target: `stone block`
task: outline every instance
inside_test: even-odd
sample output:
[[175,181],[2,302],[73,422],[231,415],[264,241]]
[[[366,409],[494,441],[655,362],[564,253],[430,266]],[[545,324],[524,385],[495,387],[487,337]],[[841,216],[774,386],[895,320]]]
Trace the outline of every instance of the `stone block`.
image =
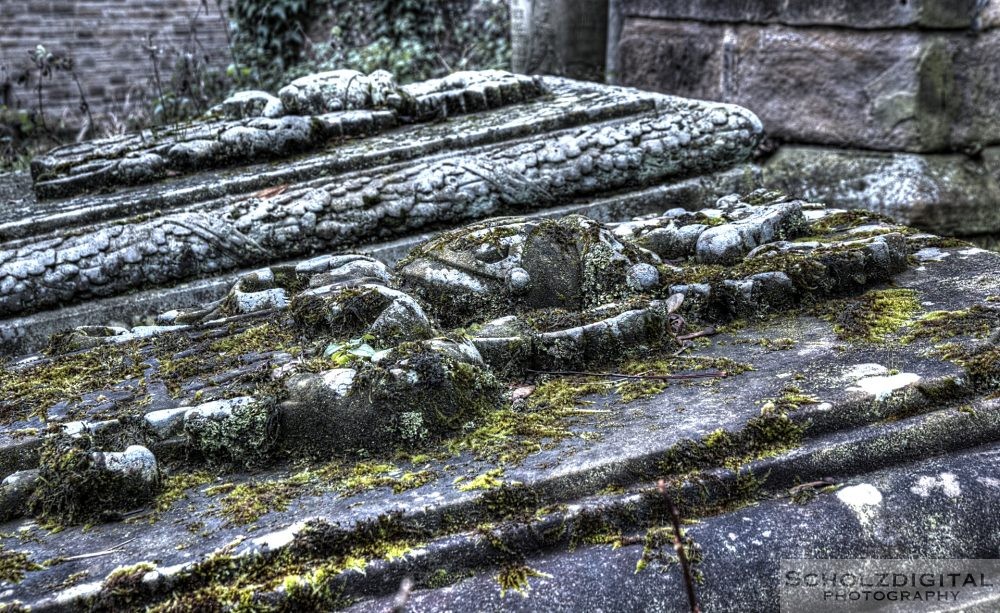
[[929,155],[785,146],[763,165],[763,178],[765,185],[798,194],[807,199],[830,203],[849,208],[863,208],[887,215],[901,222],[949,235],[974,235],[1000,232],[1000,148],[991,148],[981,159],[958,154],[941,154]]
[[734,102],[756,111],[771,136],[782,141],[884,150],[923,152],[972,149],[1000,142],[1000,125],[993,119],[1000,115],[1000,31],[993,30],[976,36],[915,31],[870,31],[774,26],[714,24],[637,19],[626,19],[619,43],[617,64],[623,84],[677,94]]
[[863,29],[900,28],[915,27],[941,29],[981,27],[985,17],[998,10],[999,3],[994,0],[979,3],[975,0],[840,0],[817,2],[813,0],[679,0],[668,2],[653,0],[620,0],[620,12],[629,16],[696,21],[800,25],[823,25]]

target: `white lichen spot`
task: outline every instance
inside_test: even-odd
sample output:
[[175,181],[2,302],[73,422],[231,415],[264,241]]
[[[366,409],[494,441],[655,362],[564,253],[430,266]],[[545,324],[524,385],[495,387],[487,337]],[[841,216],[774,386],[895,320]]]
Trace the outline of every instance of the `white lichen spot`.
[[843,374],[843,378],[856,381],[861,378],[887,374],[889,369],[884,366],[876,363],[865,363],[861,364],[856,364]]
[[938,477],[928,476],[921,476],[915,485],[910,488],[911,492],[925,498],[930,496],[936,490],[940,490],[946,497],[953,498],[957,498],[962,493],[956,476],[952,473],[948,472],[942,472]]
[[272,551],[283,548],[293,542],[295,537],[306,525],[306,521],[299,521],[281,530],[269,533],[252,540],[252,545],[256,548],[268,551]]
[[895,375],[867,377],[858,380],[854,386],[847,389],[850,391],[861,391],[867,394],[874,396],[876,401],[884,400],[897,390],[911,385],[921,380],[921,377],[914,373],[900,373]]
[[341,368],[327,371],[322,374],[322,379],[325,385],[338,397],[346,397],[349,393],[354,380],[357,374],[357,370],[349,368]]
[[949,257],[951,254],[934,247],[922,248],[913,255],[919,262],[932,261],[940,261],[947,257]]
[[772,534],[772,532],[771,530],[767,530],[762,532],[762,536],[765,538],[770,538]]
[[737,540],[737,536],[735,533],[731,533],[731,532],[727,535],[729,539],[734,541]]
[[996,488],[1000,488],[1000,479],[988,477],[979,476],[975,478],[978,482],[989,487]]
[[837,492],[838,499],[850,508],[855,514],[862,525],[867,525],[875,516],[883,498],[881,493],[875,486],[865,483],[846,487]]

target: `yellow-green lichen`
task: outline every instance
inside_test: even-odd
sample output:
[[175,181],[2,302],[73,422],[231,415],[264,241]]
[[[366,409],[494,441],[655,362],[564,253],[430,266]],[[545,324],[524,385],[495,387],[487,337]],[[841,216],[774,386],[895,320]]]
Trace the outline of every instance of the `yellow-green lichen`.
[[991,331],[1000,325],[1000,309],[984,307],[980,305],[975,305],[967,309],[951,311],[933,311],[922,316],[914,322],[911,329],[903,339],[904,342],[911,342],[918,339],[926,339],[936,342],[960,336],[970,336],[976,338],[984,338],[989,335]]
[[852,210],[829,214],[810,224],[810,233],[814,235],[823,235],[846,231],[860,226],[875,223],[885,223],[895,225],[895,221],[886,216],[863,209]]
[[505,566],[501,569],[496,577],[497,582],[500,588],[501,597],[505,596],[507,592],[513,591],[519,593],[522,597],[526,597],[531,590],[530,579],[535,578],[547,579],[553,577],[549,574],[538,571],[523,564],[513,564]]
[[157,512],[161,513],[167,510],[180,500],[188,498],[188,493],[190,489],[210,483],[214,479],[214,475],[206,471],[197,471],[188,473],[181,473],[167,477],[162,480],[162,489],[155,499],[153,505]]
[[[679,560],[675,553],[666,553],[676,551],[675,542],[675,534],[671,526],[655,526],[647,530],[643,543],[643,550],[635,568],[635,573],[641,572],[654,563],[662,567],[667,568],[679,564]],[[686,535],[682,535],[682,545],[694,580],[700,584],[703,580],[703,575],[698,567],[703,558],[700,546]]]
[[224,494],[220,500],[220,513],[234,524],[248,524],[256,521],[261,517],[272,511],[283,511],[287,509],[290,502],[302,494],[302,489],[308,482],[286,479],[278,481],[263,481],[249,482],[236,485],[226,484],[206,489],[208,495]]
[[486,490],[497,488],[504,484],[503,477],[503,469],[492,469],[466,482],[460,483],[457,488],[461,491]]
[[7,550],[0,544],[0,581],[11,583],[18,583],[22,581],[26,572],[42,569],[44,567],[31,561],[31,557],[27,552]]
[[814,313],[826,320],[834,323],[834,330],[838,337],[843,340],[872,342],[876,343],[885,341],[887,337],[912,321],[914,317],[921,309],[916,292],[910,289],[893,288],[881,290],[871,290],[857,298],[841,300],[832,300],[815,309]]
[[0,366],[0,423],[7,423],[33,415],[45,418],[50,407],[63,400],[79,400],[84,394],[110,389],[127,381],[141,378],[146,367],[137,344],[132,342],[110,346],[102,345],[88,351],[50,357],[35,366],[13,369],[8,365]]
[[280,351],[297,352],[298,348],[290,346],[294,343],[295,338],[287,327],[274,322],[268,322],[247,328],[241,332],[227,336],[210,344],[208,350],[228,356],[238,356],[247,354]]

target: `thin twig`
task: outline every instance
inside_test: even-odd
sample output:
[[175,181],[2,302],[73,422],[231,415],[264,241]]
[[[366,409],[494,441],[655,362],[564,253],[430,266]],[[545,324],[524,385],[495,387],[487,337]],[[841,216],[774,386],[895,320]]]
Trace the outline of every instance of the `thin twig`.
[[86,559],[107,555],[119,552],[121,547],[137,539],[134,537],[122,542],[109,549],[100,551],[68,557],[62,559],[63,562]]
[[837,480],[832,478],[826,478],[820,480],[802,483],[788,489],[788,496],[793,496],[807,489],[815,489],[832,486],[838,484]]
[[657,375],[629,374],[605,372],[573,371],[569,370],[555,371],[547,371],[530,369],[526,369],[526,372],[534,374],[543,374],[561,376],[585,376],[629,379],[646,380],[679,380],[709,378],[721,378],[727,376],[726,371],[711,371],[691,373]]
[[694,581],[683,543],[680,516],[676,506],[668,495],[665,481],[661,479],[658,483],[658,488],[669,510],[674,534],[674,545],[683,573],[691,613],[700,613],[700,609],[695,591]]
[[694,332],[688,334],[674,337],[679,341],[685,341],[690,340],[701,337],[715,335],[717,332],[715,326],[710,326],[702,330]]

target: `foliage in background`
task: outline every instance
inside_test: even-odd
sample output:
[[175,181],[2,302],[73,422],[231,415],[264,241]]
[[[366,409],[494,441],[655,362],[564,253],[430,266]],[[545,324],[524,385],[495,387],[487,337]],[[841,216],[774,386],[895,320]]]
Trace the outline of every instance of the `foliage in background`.
[[[262,89],[274,91],[294,78],[319,71],[347,68],[369,73],[379,68],[392,72],[401,83],[441,76],[453,71],[471,69],[508,68],[510,60],[509,7],[506,0],[371,0],[364,2],[353,0],[334,0],[327,2],[300,0],[242,0],[240,12],[234,12],[238,58],[252,66]],[[244,17],[249,15],[257,16],[249,21]]]
[[316,0],[235,0],[229,4],[231,41],[234,62],[226,72],[239,82],[251,75],[256,82],[256,86],[274,91],[281,84],[285,71],[298,62],[306,39],[305,31],[311,16],[311,5],[322,4]]

